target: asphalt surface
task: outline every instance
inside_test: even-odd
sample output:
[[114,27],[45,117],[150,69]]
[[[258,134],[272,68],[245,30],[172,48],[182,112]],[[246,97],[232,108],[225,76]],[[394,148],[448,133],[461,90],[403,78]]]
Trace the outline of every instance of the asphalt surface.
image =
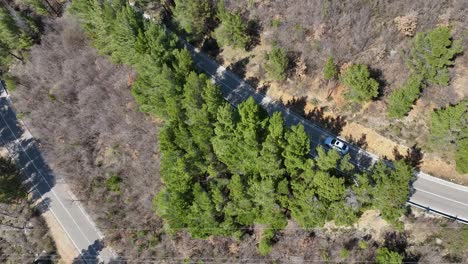
[[79,202],[73,195],[63,178],[54,174],[49,167],[41,154],[37,144],[32,136],[22,123],[18,120],[7,95],[4,91],[0,84],[1,95],[0,96],[0,144],[8,149],[10,154],[22,172],[23,182],[27,190],[31,195],[32,201],[36,203],[41,211],[50,211],[62,228],[64,233],[69,237],[76,249],[77,253],[77,258],[81,259],[82,263],[97,263],[101,260],[108,263],[113,256],[112,251],[108,248],[103,247],[102,242],[103,237],[91,219],[83,209]]
[[[219,65],[218,63],[205,54],[186,43],[188,49],[192,52],[195,65],[208,75],[221,87],[224,98],[235,107],[239,104],[251,97],[267,111],[270,115],[274,112],[281,112],[287,126],[292,126],[302,123],[311,140],[311,147],[314,151],[310,154],[314,155],[316,146],[323,144],[326,137],[331,136],[336,136],[318,125],[289,110],[288,108],[259,92],[232,72]],[[419,207],[434,213],[453,218],[468,224],[468,187],[455,184],[426,174],[421,172],[416,172],[412,193],[408,202],[411,205]],[[347,143],[350,147],[349,153],[351,157],[350,161],[356,166],[362,170],[368,170],[379,158],[379,157],[360,148],[351,144]]]

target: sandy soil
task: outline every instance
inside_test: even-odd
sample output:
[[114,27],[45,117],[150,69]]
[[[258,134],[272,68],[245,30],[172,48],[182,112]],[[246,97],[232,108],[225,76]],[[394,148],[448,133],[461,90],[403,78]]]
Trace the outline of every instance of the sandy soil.
[[392,230],[392,226],[388,223],[380,216],[380,212],[377,210],[369,210],[365,211],[361,217],[355,225],[356,228],[372,235],[373,239],[380,242],[384,242],[384,236],[387,231]]
[[46,211],[46,212],[42,214],[46,222],[48,227],[49,227],[50,233],[56,244],[57,251],[61,258],[59,263],[72,263],[74,258],[80,254],[69,238],[64,231],[53,215],[50,211]]

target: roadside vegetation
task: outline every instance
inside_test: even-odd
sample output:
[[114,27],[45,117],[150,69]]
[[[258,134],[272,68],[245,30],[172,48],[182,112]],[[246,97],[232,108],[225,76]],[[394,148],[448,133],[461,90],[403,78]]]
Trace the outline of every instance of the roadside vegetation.
[[0,261],[3,263],[29,263],[39,259],[46,263],[53,263],[57,259],[55,245],[48,232],[47,226],[41,216],[38,208],[29,202],[20,180],[20,174],[14,163],[9,159],[0,156],[0,254]]
[[[172,29],[190,35],[190,30],[181,26],[189,20],[194,26],[200,21],[208,21],[205,32],[192,41],[194,45],[207,51],[226,66],[244,75],[246,79],[276,100],[280,101],[306,116],[314,116],[318,112],[344,120],[344,127],[362,127],[363,131],[377,132],[378,139],[368,138],[368,148],[392,159],[392,147],[380,146],[378,142],[385,137],[391,139],[395,147],[422,146],[422,152],[433,152],[423,157],[422,166],[431,173],[448,178],[455,174],[458,180],[466,182],[464,176],[455,171],[455,153],[428,147],[430,121],[429,112],[460,103],[463,99],[463,70],[467,57],[463,52],[466,47],[464,26],[467,22],[463,16],[450,12],[451,8],[466,10],[461,0],[456,0],[447,5],[439,3],[430,8],[417,0],[413,5],[382,3],[369,5],[364,1],[356,1],[352,3],[320,1],[279,2],[265,3],[261,1],[191,1],[211,12],[201,12],[198,8],[185,9],[188,15],[184,17],[164,11],[168,5],[174,10],[188,6],[184,0],[173,4],[166,2],[156,5],[136,0],[136,6],[158,19],[162,16]],[[359,137],[361,132],[344,129],[352,138]],[[434,162],[449,165],[450,170],[444,170]]]
[[[397,163],[395,171],[379,163],[367,174],[356,174],[347,156],[341,157],[335,152],[319,148],[315,159],[309,158],[309,140],[301,126],[286,128],[279,113],[269,117],[251,98],[236,110],[223,102],[219,90],[206,76],[195,71],[189,54],[180,44],[175,35],[166,33],[162,24],[149,24],[123,2],[106,3],[101,7],[98,2],[74,1],[74,12],[82,19],[91,44],[98,48],[98,52],[115,62],[131,65],[134,71],[126,67],[114,65],[93,50],[71,16],[55,19],[40,44],[34,47],[25,65],[17,68],[13,75],[18,81],[15,105],[25,114],[24,119],[38,137],[49,160],[53,160],[54,171],[65,176],[106,235],[107,241],[122,257],[136,262],[156,258],[178,261],[195,262],[210,259],[235,262],[244,259],[275,262],[290,261],[286,256],[297,256],[297,260],[344,261],[376,261],[376,251],[384,246],[389,251],[381,257],[411,261],[419,257],[438,262],[447,261],[446,254],[438,251],[450,248],[449,237],[460,228],[454,223],[443,221],[440,225],[425,217],[414,219],[435,224],[429,231],[435,235],[423,243],[410,241],[410,236],[415,231],[387,231],[380,236],[368,230],[349,227],[368,209],[386,210],[385,218],[400,230],[402,223],[412,224],[404,205],[409,189],[410,167],[403,162]],[[449,253],[450,259],[465,259],[464,251],[458,247]],[[161,13],[168,12],[174,7],[160,2]],[[131,98],[129,90],[130,85],[137,104]],[[332,229],[321,229],[325,221]],[[442,245],[436,244],[436,238],[444,239]],[[149,115],[137,113],[137,108]],[[442,229],[444,225],[450,225],[451,229]],[[418,221],[417,226],[429,224]],[[333,227],[344,224],[344,229]],[[158,193],[152,203],[154,191]]]
[[392,92],[389,98],[388,112],[390,117],[397,118],[401,118],[409,112],[413,104],[419,97],[424,87],[431,84],[445,86],[449,85],[449,76],[448,67],[454,65],[453,58],[463,51],[460,41],[453,41],[449,27],[439,27],[428,32],[417,33],[411,47],[408,57],[407,65],[412,72],[412,74],[403,87]]
[[[409,166],[402,162],[395,162],[395,171],[380,162],[371,173],[358,176],[362,184],[353,188],[354,170],[347,157],[342,158],[337,152],[318,149],[319,156],[315,159],[310,158],[310,141],[302,125],[289,128],[284,128],[282,116],[277,113],[270,118],[251,98],[234,109],[223,101],[219,88],[212,84],[205,75],[197,73],[194,69],[190,54],[177,42],[177,37],[165,31],[164,26],[149,22],[123,2],[99,3],[82,0],[73,2],[72,11],[79,18],[96,48],[116,61],[131,65],[138,73],[132,91],[142,111],[164,118],[165,124],[159,134],[161,156],[161,176],[164,186],[155,197],[154,204],[155,210],[166,222],[168,230],[177,231],[185,228],[193,237],[204,238],[214,235],[230,236],[240,239],[248,228],[262,229],[259,249],[261,254],[268,254],[278,232],[286,227],[289,216],[305,228],[320,227],[332,219],[338,225],[350,225],[355,222],[363,209],[376,208],[381,210],[384,218],[398,226],[398,219],[404,211],[412,172]],[[363,88],[376,86],[368,78],[365,67],[358,66],[357,75],[362,76]],[[346,203],[349,196],[363,203]],[[337,166],[343,169],[344,173],[338,173]]]

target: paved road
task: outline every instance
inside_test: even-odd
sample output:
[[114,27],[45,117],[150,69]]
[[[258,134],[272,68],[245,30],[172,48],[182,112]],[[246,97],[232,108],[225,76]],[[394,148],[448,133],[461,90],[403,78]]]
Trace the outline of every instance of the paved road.
[[[187,43],[188,48],[192,52],[195,64],[203,71],[210,76],[221,88],[225,99],[235,107],[242,102],[251,97],[265,109],[270,115],[274,112],[281,112],[287,126],[291,126],[299,124],[303,124],[311,139],[311,146],[313,150],[327,137],[333,135],[319,126],[291,111],[282,105],[263,94],[256,92],[256,90],[233,73],[221,66],[211,58],[195,49]],[[409,200],[409,204],[446,216],[456,218],[461,222],[468,223],[468,187],[455,184],[428,175],[418,171],[415,175],[416,179],[413,185],[413,192]],[[351,162],[356,166],[363,170],[370,168],[380,157],[350,144],[350,150]]]
[[[27,129],[17,120],[16,115],[11,106],[11,102],[0,83],[1,96],[0,94],[0,144],[8,149],[13,158],[22,172],[24,183],[27,189],[32,195],[33,202],[36,202],[41,210],[49,210],[63,229],[76,248],[77,252],[77,258],[81,258],[82,262],[87,264],[96,263],[100,260],[107,262],[113,257],[112,251],[108,248],[103,248],[101,242],[103,238],[93,222],[83,209],[66,184],[63,179],[54,175],[41,154],[34,139]],[[57,244],[61,241],[55,241]]]

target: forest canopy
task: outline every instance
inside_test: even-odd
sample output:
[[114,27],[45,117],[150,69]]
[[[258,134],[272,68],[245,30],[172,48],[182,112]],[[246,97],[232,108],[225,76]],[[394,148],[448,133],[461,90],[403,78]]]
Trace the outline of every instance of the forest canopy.
[[[237,109],[224,102],[219,88],[194,68],[191,55],[174,34],[168,32],[164,26],[143,19],[142,14],[135,11],[123,1],[102,2],[90,0],[77,0],[72,3],[71,10],[79,19],[95,47],[103,54],[108,55],[113,61],[130,65],[137,71],[138,76],[131,89],[141,111],[163,118],[166,122],[159,134],[161,156],[161,176],[164,186],[155,196],[154,209],[165,221],[168,231],[188,230],[193,237],[204,238],[214,235],[231,236],[239,239],[250,228],[261,228],[260,254],[268,254],[278,232],[285,227],[289,218],[294,219],[302,228],[321,227],[328,221],[334,220],[337,225],[351,225],[368,207],[385,210],[383,217],[396,224],[405,206],[412,172],[410,167],[403,162],[395,163],[395,170],[380,162],[370,173],[356,175],[348,156],[341,157],[336,151],[327,151],[322,148],[317,149],[318,154],[314,159],[310,155],[310,139],[302,125],[286,128],[281,113],[274,113],[271,117],[251,98],[239,105]],[[375,80],[368,79],[367,69],[359,68],[367,87],[376,88]],[[355,186],[354,177],[358,177],[361,184]],[[245,46],[245,41],[241,40],[234,45]]]

